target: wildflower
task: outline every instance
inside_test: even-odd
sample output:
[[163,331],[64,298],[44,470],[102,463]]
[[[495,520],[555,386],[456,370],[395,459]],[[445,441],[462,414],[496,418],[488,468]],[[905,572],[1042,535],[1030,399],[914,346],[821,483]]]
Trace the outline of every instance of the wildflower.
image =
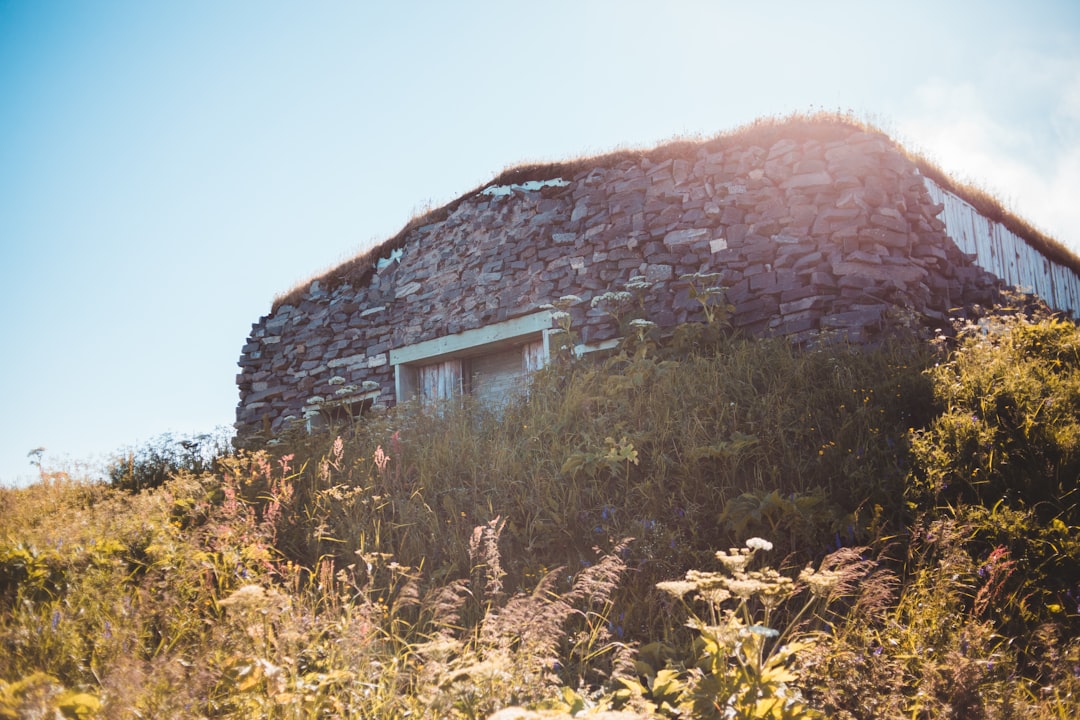
[[342,385],[346,383],[346,379],[341,376],[332,376],[328,381],[328,385]]
[[752,550],[757,550],[770,551],[773,549],[773,545],[770,541],[757,537],[752,537],[745,542],[746,547]]
[[233,592],[230,596],[219,601],[218,604],[221,607],[230,607],[249,608],[261,606],[267,601],[267,595],[265,590],[261,585],[255,584],[245,585]]
[[568,305],[576,304],[582,302],[582,298],[576,295],[565,295],[560,297],[559,300],[560,303]]
[[676,580],[672,581],[657,582],[656,587],[678,599],[680,599],[688,593],[697,589],[697,583],[686,580]]
[[556,322],[569,318],[570,314],[564,311],[555,311],[551,313],[551,319]]
[[755,578],[743,575],[743,576],[724,579],[727,590],[737,597],[744,601],[749,600],[751,597],[760,593],[766,589],[766,584]]
[[722,589],[726,587],[727,577],[721,574],[712,572],[703,572],[691,569],[685,575],[686,580],[693,583],[696,587],[702,593],[716,589]]
[[374,462],[381,472],[385,470],[386,466],[390,460],[390,456],[386,455],[380,445],[377,447],[373,457]]
[[799,581],[806,584],[815,597],[824,598],[828,598],[843,577],[840,571],[823,569],[815,571],[809,565],[800,572]]
[[325,397],[316,395],[311,397],[306,401],[308,405],[314,405],[319,404],[325,402]]
[[632,298],[632,294],[625,291],[619,291],[613,292],[609,291],[597,296],[594,296],[591,301],[591,306],[595,307],[601,304],[610,304],[617,305],[629,302]]
[[759,593],[760,600],[766,608],[771,609],[777,607],[795,591],[794,580],[782,575],[772,568],[768,568],[763,571],[749,573],[751,578],[762,583],[762,587]]
[[364,380],[361,385],[362,389],[367,390],[372,390],[380,388],[380,383],[370,380]]
[[731,548],[729,552],[717,551],[715,555],[729,572],[738,572],[743,570],[746,566],[751,558],[751,554],[750,550],[737,548]]
[[634,319],[629,322],[629,325],[636,328],[647,329],[655,327],[656,323],[643,319],[637,318],[639,319]]
[[709,603],[715,607],[717,607],[732,597],[730,592],[723,588],[708,588],[699,590],[699,597],[704,601]]

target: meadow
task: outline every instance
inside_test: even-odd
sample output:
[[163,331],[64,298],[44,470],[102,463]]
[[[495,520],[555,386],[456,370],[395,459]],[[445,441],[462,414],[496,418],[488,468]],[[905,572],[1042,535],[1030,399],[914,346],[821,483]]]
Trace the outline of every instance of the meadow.
[[1002,312],[932,338],[899,317],[875,346],[852,347],[832,337],[798,348],[783,340],[741,338],[724,326],[724,308],[705,296],[706,321],[661,338],[643,318],[626,318],[625,342],[605,358],[561,355],[503,408],[480,407],[465,397],[427,413],[404,405],[313,436],[299,429],[263,447],[234,450],[218,443],[166,438],[115,459],[109,484],[90,482],[46,466],[32,487],[0,490],[0,718],[486,718],[591,716],[633,718],[1074,718],[1080,715],[1080,329],[1050,314]]

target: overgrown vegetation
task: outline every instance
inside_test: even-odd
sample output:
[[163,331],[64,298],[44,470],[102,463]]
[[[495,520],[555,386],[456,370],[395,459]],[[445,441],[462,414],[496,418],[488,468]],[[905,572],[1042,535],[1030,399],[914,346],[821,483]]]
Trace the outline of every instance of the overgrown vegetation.
[[114,454],[107,467],[107,474],[112,485],[117,488],[135,491],[159,487],[172,477],[183,471],[197,475],[212,471],[217,458],[227,453],[231,447],[232,430],[220,428],[211,433],[179,436],[169,433],[158,436],[143,444]]
[[575,716],[610,709],[628,717],[845,718],[1065,718],[1080,715],[1080,515],[1076,491],[1080,429],[1080,330],[1058,319],[1009,316],[965,329],[951,350],[900,333],[869,349],[826,340],[810,348],[727,336],[716,297],[712,322],[661,339],[642,318],[625,317],[628,342],[601,362],[562,357],[533,381],[527,396],[495,412],[463,400],[426,415],[401,408],[321,436],[295,435],[261,451],[220,454],[199,469],[180,466],[163,482],[135,482],[139,453],[110,488],[45,471],[38,485],[0,491],[0,717],[65,717],[483,718],[512,705]]

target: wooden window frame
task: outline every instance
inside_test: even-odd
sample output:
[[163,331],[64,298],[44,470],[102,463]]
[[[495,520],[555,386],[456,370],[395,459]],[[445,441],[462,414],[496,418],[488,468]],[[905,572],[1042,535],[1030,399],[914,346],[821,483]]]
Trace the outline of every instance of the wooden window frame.
[[469,359],[492,354],[541,341],[543,365],[551,359],[550,336],[559,330],[551,328],[551,315],[548,310],[477,328],[391,350],[388,358],[395,371],[395,400],[399,403],[422,399],[420,369],[448,361],[460,361],[459,386],[461,391],[468,393],[471,377],[468,367]]

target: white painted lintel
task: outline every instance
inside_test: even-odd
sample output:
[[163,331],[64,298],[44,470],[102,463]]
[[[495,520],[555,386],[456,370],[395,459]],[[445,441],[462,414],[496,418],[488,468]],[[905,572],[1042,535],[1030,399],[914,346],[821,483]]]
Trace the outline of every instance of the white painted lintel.
[[420,361],[437,361],[440,357],[456,354],[490,345],[509,342],[549,330],[551,326],[551,313],[546,310],[477,328],[395,349],[389,350],[389,360],[392,365],[410,364]]

